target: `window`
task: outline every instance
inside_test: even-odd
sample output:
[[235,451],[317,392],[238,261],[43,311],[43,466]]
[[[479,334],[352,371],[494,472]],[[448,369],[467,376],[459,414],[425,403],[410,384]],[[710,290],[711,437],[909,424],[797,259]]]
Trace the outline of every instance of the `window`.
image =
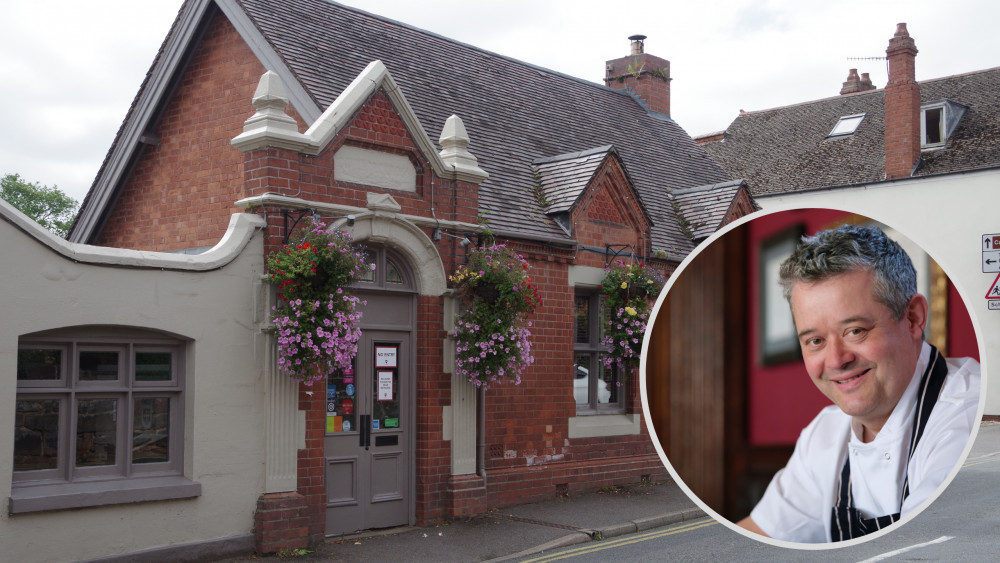
[[21,338],[18,348],[11,513],[193,496],[200,494],[200,486],[183,478],[184,346],[178,341],[155,337],[145,338],[133,336],[81,337],[59,335]]
[[944,138],[944,133],[943,129],[945,108],[942,106],[937,107],[927,108],[922,111],[921,128],[921,145],[924,147],[943,144]]
[[842,116],[829,134],[828,138],[853,135],[866,115],[864,114],[854,114],[856,115]]
[[575,297],[575,321],[574,372],[574,396],[576,400],[578,414],[624,413],[623,389],[620,385],[620,375],[617,368],[606,368],[601,360],[605,349],[600,343],[602,334],[601,328],[608,318],[601,301],[599,293],[593,292],[588,293],[578,292]]
[[921,106],[921,149],[926,150],[936,150],[944,147],[956,128],[967,107],[951,100],[944,99],[926,103]]
[[374,270],[365,271],[360,282],[368,284],[373,284],[383,289],[392,289],[412,291],[414,284],[412,275],[406,266],[406,261],[390,250],[380,247],[366,247],[367,262],[376,266]]

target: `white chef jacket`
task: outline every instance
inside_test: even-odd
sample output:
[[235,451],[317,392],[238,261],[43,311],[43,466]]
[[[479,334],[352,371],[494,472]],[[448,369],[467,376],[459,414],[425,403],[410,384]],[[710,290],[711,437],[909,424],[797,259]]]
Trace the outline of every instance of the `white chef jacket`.
[[[770,537],[793,542],[816,543],[832,541],[830,527],[837,480],[849,451],[855,506],[870,518],[899,512],[904,517],[931,497],[957,463],[971,434],[979,404],[980,366],[974,359],[947,359],[948,374],[941,392],[911,459],[907,465],[907,456],[917,400],[917,389],[930,357],[930,346],[924,342],[914,375],[900,400],[883,427],[871,443],[863,443],[851,429],[851,418],[834,405],[824,408],[801,433],[788,464],[774,476],[763,497],[751,513],[752,520]],[[910,493],[899,509],[904,470],[908,472]]]

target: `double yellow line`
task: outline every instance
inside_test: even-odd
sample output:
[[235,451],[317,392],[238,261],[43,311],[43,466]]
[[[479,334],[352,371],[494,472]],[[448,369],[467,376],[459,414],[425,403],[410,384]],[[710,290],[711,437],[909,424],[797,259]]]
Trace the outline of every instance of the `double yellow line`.
[[682,524],[676,527],[624,536],[620,539],[592,542],[577,548],[570,549],[556,553],[522,561],[522,563],[543,563],[587,554],[628,545],[694,530],[717,524],[714,519],[706,517]]

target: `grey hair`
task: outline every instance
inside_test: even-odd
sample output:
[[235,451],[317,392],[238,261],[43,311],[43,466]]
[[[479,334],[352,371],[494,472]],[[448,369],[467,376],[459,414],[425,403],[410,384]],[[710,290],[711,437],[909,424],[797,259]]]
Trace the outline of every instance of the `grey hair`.
[[876,301],[886,306],[897,321],[902,319],[910,301],[917,292],[916,273],[910,258],[902,248],[879,228],[868,226],[845,225],[838,228],[822,231],[811,237],[803,237],[793,253],[780,266],[779,275],[785,298],[790,302],[793,285],[799,282],[815,282],[838,275],[855,271],[870,271],[874,273],[874,297]]

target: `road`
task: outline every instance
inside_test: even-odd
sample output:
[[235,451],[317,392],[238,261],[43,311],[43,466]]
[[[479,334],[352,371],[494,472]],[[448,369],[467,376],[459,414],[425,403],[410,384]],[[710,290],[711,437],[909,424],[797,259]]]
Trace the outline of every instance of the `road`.
[[807,550],[780,548],[745,537],[708,518],[612,539],[544,553],[520,559],[524,562],[571,561],[580,563],[612,560],[619,561],[836,561],[873,563],[877,561],[1000,561],[1000,423],[987,423],[982,426],[973,448],[961,470],[947,489],[922,513],[889,534],[861,544],[839,549]]

